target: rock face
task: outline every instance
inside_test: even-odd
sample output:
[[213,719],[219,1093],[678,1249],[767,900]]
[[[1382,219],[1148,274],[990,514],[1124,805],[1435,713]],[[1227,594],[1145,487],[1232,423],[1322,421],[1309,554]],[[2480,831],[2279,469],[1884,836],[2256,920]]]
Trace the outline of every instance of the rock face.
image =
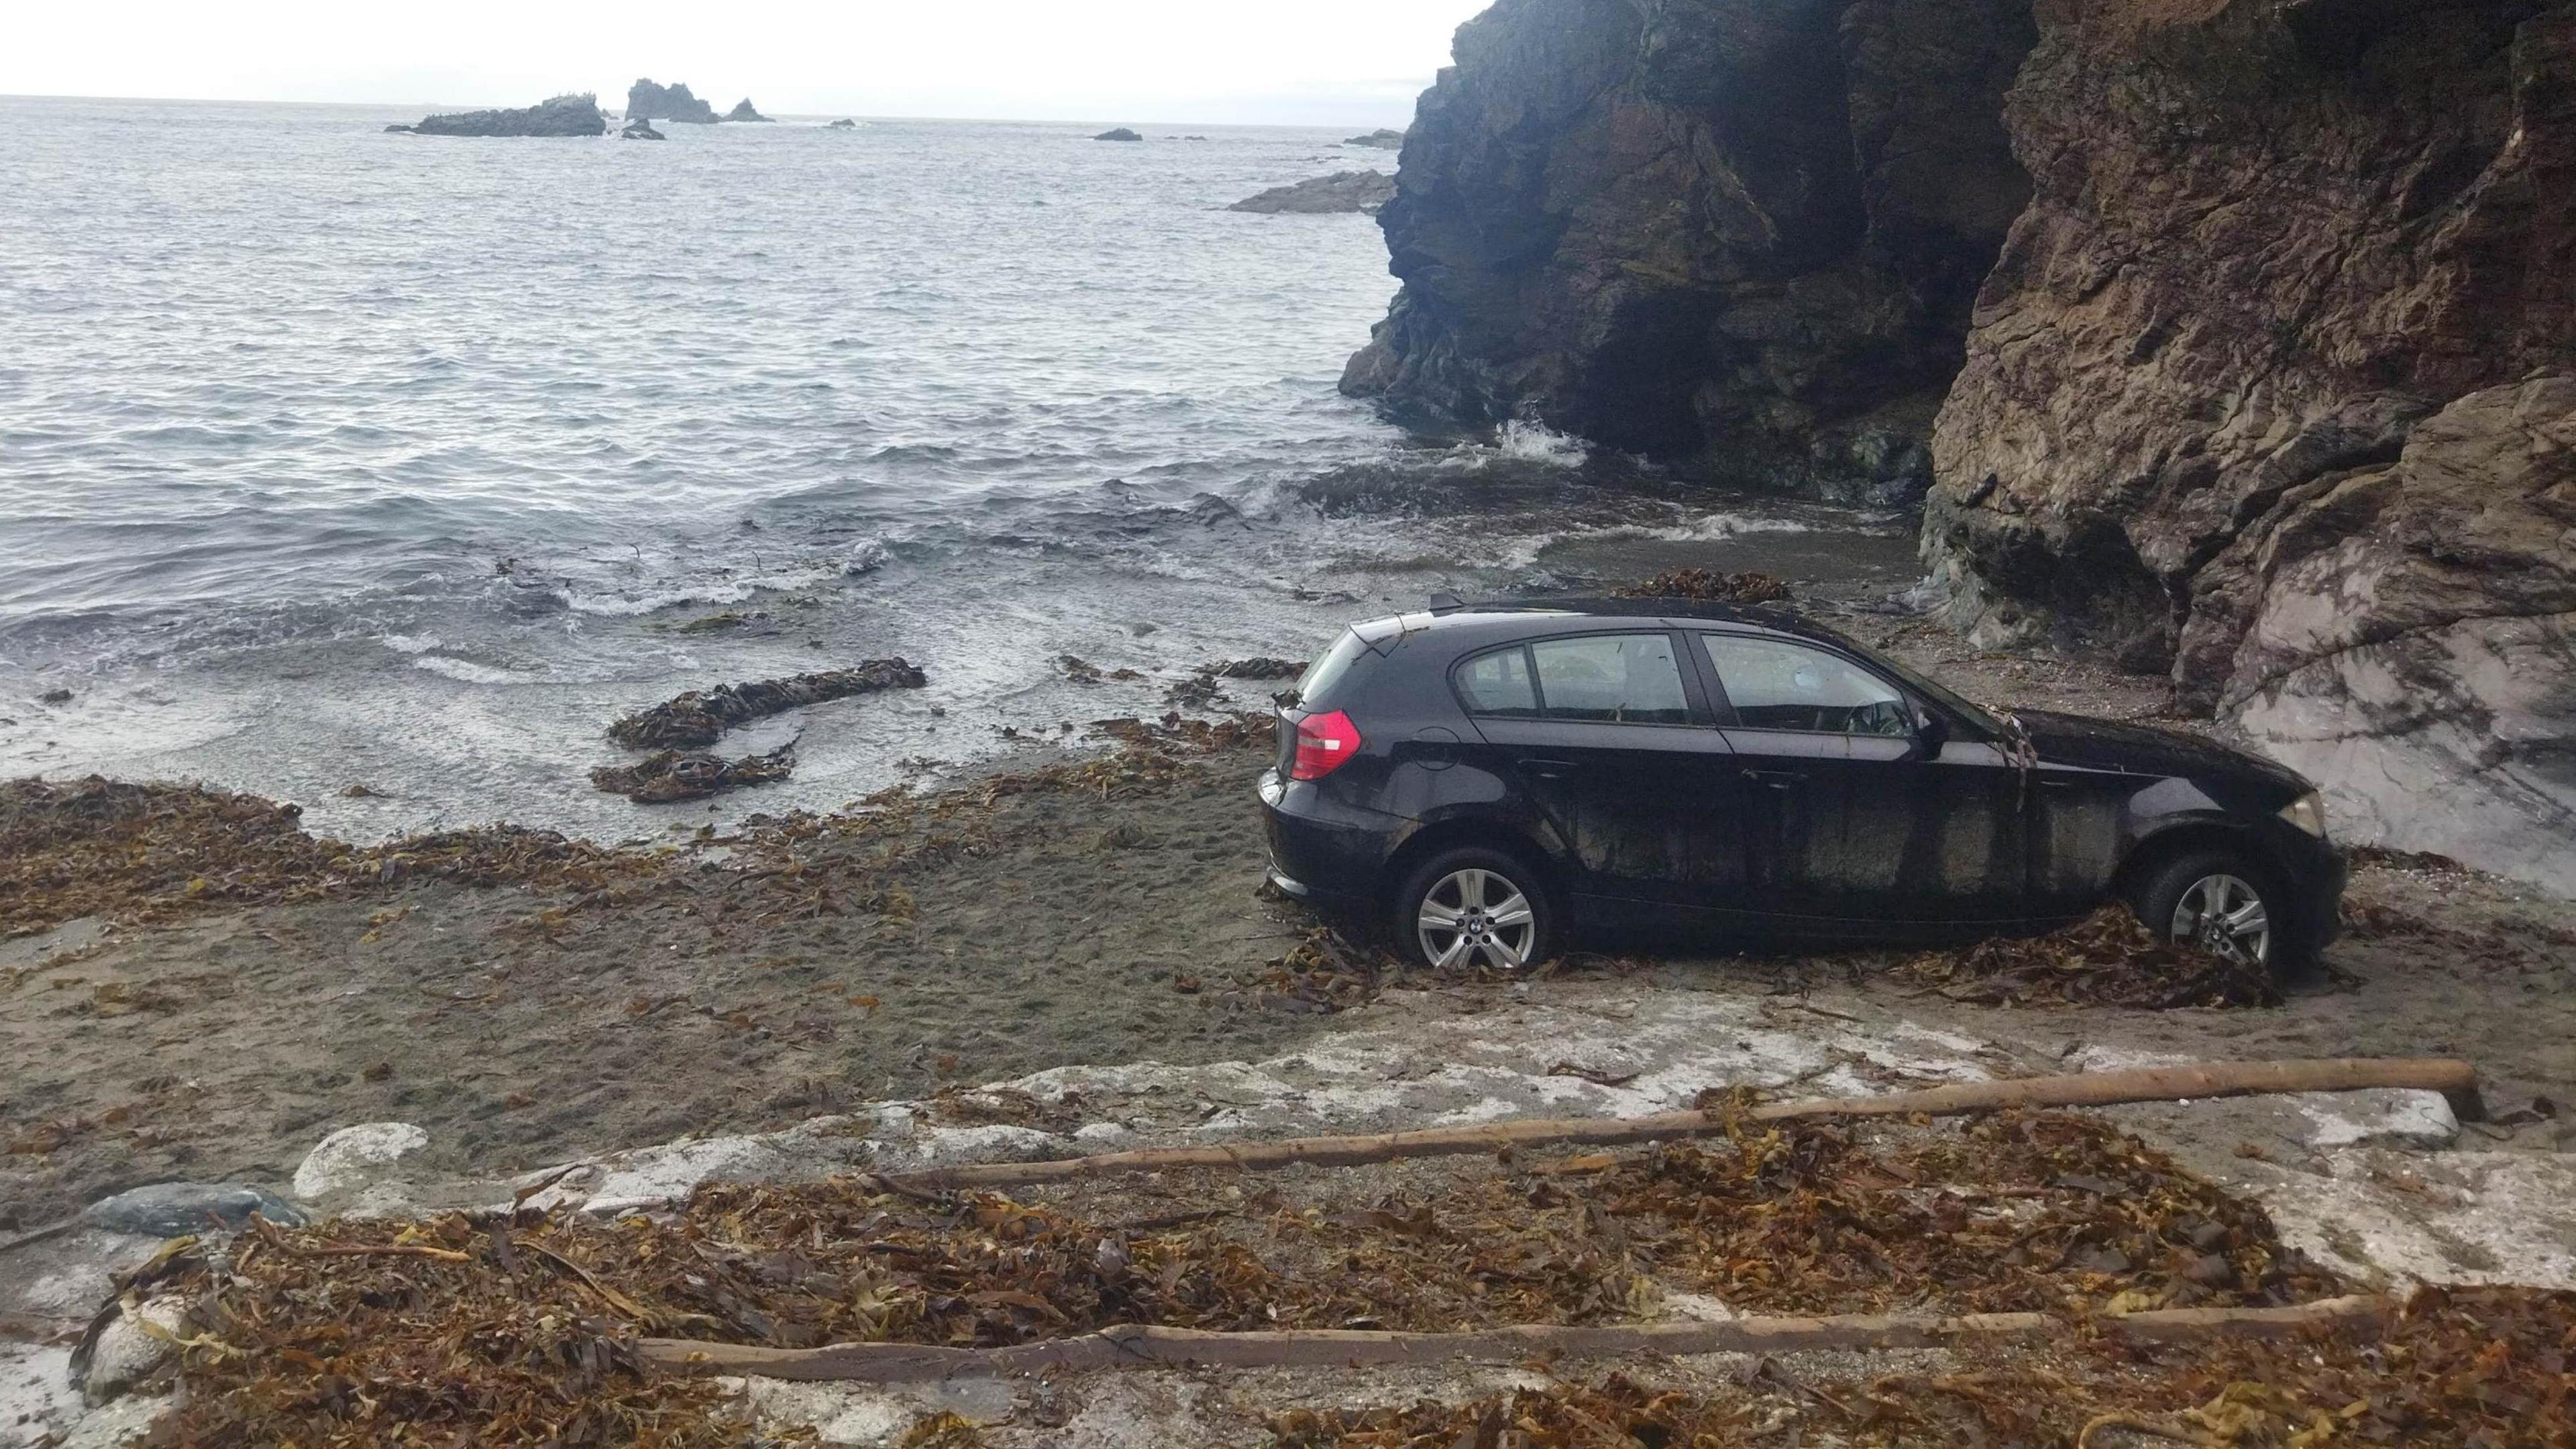
[[593,94],[556,96],[534,107],[433,115],[407,129],[417,134],[474,137],[567,137],[604,135],[609,128]]
[[1269,214],[1292,213],[1377,213],[1396,195],[1394,180],[1376,171],[1348,171],[1275,188],[1229,206],[1231,211]]
[[2576,7],[2482,0],[2405,5],[2369,0],[2128,2],[2042,9],[2042,35],[2007,108],[2015,145],[2037,185],[1979,298],[1964,367],[1938,421],[1925,556],[1954,591],[1956,620],[1990,643],[2052,633],[2173,679],[2184,702],[2237,718],[2271,751],[2328,783],[2331,800],[2369,835],[2576,887]]
[[751,100],[747,96],[722,118],[728,122],[753,122],[766,123],[771,119],[758,113]]
[[1142,142],[1145,138],[1139,133],[1131,129],[1120,127],[1101,133],[1093,138],[1098,141],[1123,142]]
[[1614,447],[1682,460],[1706,478],[1851,500],[1902,500],[1929,486],[1931,423],[1959,362],[1975,290],[2031,190],[2002,128],[2003,95],[2035,35],[2023,0],[1503,0],[1458,31],[1456,62],[1424,97],[1405,143],[1397,199],[1380,214],[1403,291],[1342,382],[1345,392],[1382,399],[1392,413],[1486,424],[1521,415]]
[[630,87],[625,114],[629,122],[663,119],[693,124],[715,124],[719,119],[709,103],[695,96],[684,82],[663,87],[646,78],[639,80]]

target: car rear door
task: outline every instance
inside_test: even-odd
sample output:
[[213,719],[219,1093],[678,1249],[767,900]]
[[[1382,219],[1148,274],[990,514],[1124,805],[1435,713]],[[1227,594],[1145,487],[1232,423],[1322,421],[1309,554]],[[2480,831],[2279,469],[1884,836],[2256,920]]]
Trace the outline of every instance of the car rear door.
[[1573,892],[1599,900],[1656,910],[1705,904],[1712,865],[1721,874],[1736,869],[1740,856],[1711,862],[1696,851],[1692,782],[1704,777],[1731,782],[1733,769],[1727,744],[1714,728],[1694,673],[1682,668],[1679,636],[1665,628],[1632,628],[1526,640],[1471,656],[1457,665],[1452,678],[1482,740],[1516,780],[1574,868]]
[[1916,727],[1924,705],[1860,662],[1821,646],[1767,635],[1698,631],[1695,649],[1747,789],[1739,816],[1727,824],[1741,858],[1746,895],[1758,913],[1805,929],[1869,934],[1876,926],[2017,919],[2026,913],[2023,808],[2014,774],[1990,743],[1954,737],[1931,750]]

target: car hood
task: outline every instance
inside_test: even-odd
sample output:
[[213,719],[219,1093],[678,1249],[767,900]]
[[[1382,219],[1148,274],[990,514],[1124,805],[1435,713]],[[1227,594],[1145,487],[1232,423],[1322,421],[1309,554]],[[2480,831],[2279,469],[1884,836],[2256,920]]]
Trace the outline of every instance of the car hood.
[[2314,787],[2294,771],[2258,755],[2185,732],[2048,711],[2015,710],[2042,762],[2143,775],[2193,777],[2223,776],[2263,781],[2300,794]]

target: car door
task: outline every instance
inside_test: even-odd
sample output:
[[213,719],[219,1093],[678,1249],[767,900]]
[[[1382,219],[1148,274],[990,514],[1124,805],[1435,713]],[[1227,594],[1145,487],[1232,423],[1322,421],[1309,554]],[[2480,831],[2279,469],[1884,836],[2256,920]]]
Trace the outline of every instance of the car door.
[[1878,926],[2008,920],[2022,917],[2026,874],[2022,792],[2000,749],[1944,715],[1938,731],[1923,728],[1931,707],[1854,659],[1817,645],[1765,635],[1700,631],[1696,650],[1747,790],[1737,818],[1714,824],[1743,858],[1744,889],[1756,912],[1813,929],[1869,934]]
[[[1667,629],[1633,630],[1533,639],[1473,656],[1458,665],[1452,677],[1486,746],[1501,756],[1574,869],[1573,892],[1596,899],[1652,908],[1701,904],[1711,864],[1697,856],[1686,780],[1732,776],[1727,744],[1711,726],[1705,702],[1694,698],[1695,676],[1682,669],[1678,638]],[[1716,862],[1718,871],[1731,872],[1739,859]]]

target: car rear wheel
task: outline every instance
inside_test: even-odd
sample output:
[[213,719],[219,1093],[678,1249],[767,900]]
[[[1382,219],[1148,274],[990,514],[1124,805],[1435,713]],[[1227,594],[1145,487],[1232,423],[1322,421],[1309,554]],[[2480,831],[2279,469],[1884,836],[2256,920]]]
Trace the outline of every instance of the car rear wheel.
[[2176,943],[2194,945],[2231,961],[2268,968],[2283,964],[2289,953],[2285,947],[2283,902],[2268,873],[2236,853],[2217,851],[2196,853],[2176,859],[2146,877],[2129,899],[2141,920]]
[[1413,870],[1395,897],[1392,924],[1396,940],[1407,953],[1436,968],[1483,968],[1514,974],[1546,961],[1554,948],[1554,911],[1538,874],[1513,856],[1487,848],[1465,847],[1439,852]]

